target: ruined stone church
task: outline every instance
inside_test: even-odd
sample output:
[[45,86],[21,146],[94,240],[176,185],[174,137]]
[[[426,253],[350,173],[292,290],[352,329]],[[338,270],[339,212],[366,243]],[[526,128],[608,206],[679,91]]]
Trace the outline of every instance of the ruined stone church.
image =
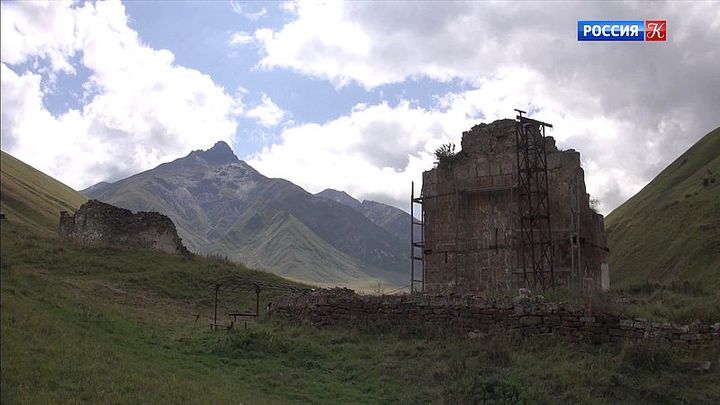
[[558,150],[553,138],[545,135],[545,127],[552,126],[522,116],[522,111],[516,120],[505,119],[478,125],[463,133],[460,152],[440,159],[436,167],[423,173],[422,195],[411,200],[422,207],[422,237],[413,241],[413,253],[416,272],[421,274],[422,288],[414,284],[414,289],[432,292],[477,293],[491,291],[515,291],[522,286],[540,290],[563,287],[579,290],[607,289],[609,285],[608,251],[606,242],[603,216],[594,210],[586,190],[579,152],[572,150]]

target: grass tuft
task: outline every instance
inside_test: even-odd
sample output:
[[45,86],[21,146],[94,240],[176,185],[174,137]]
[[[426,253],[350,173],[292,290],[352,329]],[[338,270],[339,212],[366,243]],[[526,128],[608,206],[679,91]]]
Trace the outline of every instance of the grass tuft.
[[654,372],[671,369],[674,365],[674,361],[671,349],[668,345],[651,341],[641,341],[637,342],[626,342],[623,346],[620,355],[622,363],[638,371],[649,371]]

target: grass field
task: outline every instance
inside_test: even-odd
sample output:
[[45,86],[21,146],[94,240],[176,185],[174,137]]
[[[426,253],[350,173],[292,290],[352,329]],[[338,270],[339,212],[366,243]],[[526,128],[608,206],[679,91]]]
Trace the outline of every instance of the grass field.
[[[198,258],[190,260],[164,254],[72,245],[28,231],[25,225],[3,222],[1,259],[2,310],[2,403],[372,403],[400,402],[477,403],[717,403],[720,397],[719,347],[684,349],[645,344],[607,345],[568,344],[551,337],[529,339],[505,336],[475,340],[452,338],[448,340],[393,334],[375,335],[359,331],[295,326],[268,320],[229,332],[211,332],[207,326],[212,309],[211,292],[201,286],[213,277],[233,273],[273,280],[274,276],[222,262]],[[254,295],[222,296],[221,312],[252,307]],[[700,361],[712,360],[715,366],[708,374],[693,370]]]

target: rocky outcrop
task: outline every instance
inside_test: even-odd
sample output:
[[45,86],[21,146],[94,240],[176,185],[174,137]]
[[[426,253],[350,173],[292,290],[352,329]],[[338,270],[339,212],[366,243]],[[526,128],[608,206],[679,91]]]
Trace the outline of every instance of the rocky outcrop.
[[84,244],[105,244],[127,248],[137,248],[185,255],[189,254],[178,235],[174,224],[167,216],[154,212],[141,212],[137,213],[95,200],[91,200],[81,206],[77,212],[73,215],[65,211],[60,213],[59,230],[61,236]]

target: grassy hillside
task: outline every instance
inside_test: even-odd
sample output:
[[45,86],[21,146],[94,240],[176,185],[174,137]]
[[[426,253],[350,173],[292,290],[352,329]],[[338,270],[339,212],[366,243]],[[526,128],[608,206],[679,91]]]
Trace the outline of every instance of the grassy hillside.
[[4,152],[0,152],[0,206],[6,217],[16,222],[24,224],[36,232],[46,235],[56,235],[60,211],[76,211],[87,199],[83,195],[63,184]]
[[[26,227],[10,222],[2,225],[1,275],[2,279],[2,403],[72,403],[76,402],[107,403],[202,402],[206,400],[225,402],[235,398],[248,402],[255,394],[232,382],[243,374],[227,373],[231,368],[218,355],[212,354],[215,335],[205,333],[212,313],[212,292],[202,285],[217,277],[233,273],[258,279],[279,279],[267,273],[251,271],[236,265],[199,258],[189,260],[166,254],[64,244],[57,239],[42,237],[28,231]],[[246,293],[221,294],[220,316],[224,319],[227,311],[254,309],[254,295]],[[263,305],[272,294],[261,296]]]
[[606,220],[612,282],[615,287],[624,287],[650,282],[665,284],[687,282],[701,284],[709,288],[720,288],[720,127],[706,135],[665,169],[641,191],[611,213]]
[[[704,374],[692,371],[699,362],[720,357],[720,347],[688,349],[628,344],[623,346],[571,344],[549,337],[526,338],[505,336],[475,340],[431,337],[393,333],[380,335],[352,330],[311,328],[267,320],[229,332],[211,332],[207,325],[212,313],[212,293],[201,285],[215,277],[232,273],[261,278],[277,277],[221,262],[202,259],[187,260],[164,254],[62,244],[56,239],[37,236],[12,222],[2,226],[0,323],[2,367],[0,386],[2,403],[430,403],[656,403],[669,402],[712,403],[720,398],[719,369]],[[221,294],[221,318],[229,311],[252,308],[252,293]],[[262,295],[262,308],[272,295]]]
[[[720,347],[682,348],[646,344],[606,345],[570,344],[552,337],[527,338],[506,336],[473,340],[387,333],[379,334],[340,329],[316,329],[307,325],[297,326],[262,318],[259,323],[229,331],[210,332],[208,322],[213,312],[213,293],[204,286],[214,278],[230,274],[265,280],[281,280],[276,276],[221,261],[164,254],[67,243],[16,216],[9,216],[0,229],[0,403],[429,403],[717,403],[720,398],[720,368],[704,373],[693,371],[699,362],[719,358]],[[254,308],[254,293],[221,293],[219,317],[226,321],[228,312]],[[261,308],[275,295],[263,292]],[[36,212],[36,206],[19,207],[17,212]]]

